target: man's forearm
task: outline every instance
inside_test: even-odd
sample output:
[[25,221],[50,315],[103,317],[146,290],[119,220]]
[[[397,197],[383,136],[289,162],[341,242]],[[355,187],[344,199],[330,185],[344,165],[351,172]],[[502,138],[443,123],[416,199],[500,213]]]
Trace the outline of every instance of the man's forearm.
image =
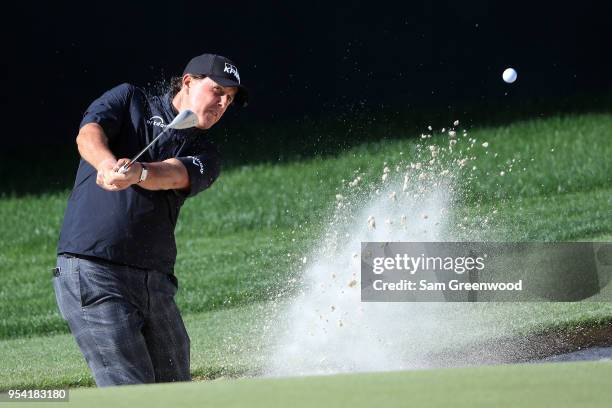
[[89,123],[82,127],[76,139],[78,150],[82,158],[92,165],[98,171],[100,167],[100,163],[108,159],[117,160],[108,147],[108,140],[101,126],[95,123]]
[[[108,147],[108,140],[102,127],[95,123],[89,123],[82,127],[76,140],[81,157],[93,166],[99,172],[97,181],[102,187],[114,192],[123,189],[137,182],[141,169],[141,163],[134,163],[127,174],[122,174],[115,172],[123,163],[130,160],[126,158],[118,161]],[[161,162],[147,163],[148,177],[137,185],[145,189],[154,190],[189,189],[189,179],[186,167],[178,160],[173,158]]]
[[170,159],[160,162],[148,163],[144,163],[148,170],[147,179],[137,184],[139,186],[145,189],[152,190],[164,190],[175,189],[179,190],[189,188],[189,177],[184,165],[178,159]]

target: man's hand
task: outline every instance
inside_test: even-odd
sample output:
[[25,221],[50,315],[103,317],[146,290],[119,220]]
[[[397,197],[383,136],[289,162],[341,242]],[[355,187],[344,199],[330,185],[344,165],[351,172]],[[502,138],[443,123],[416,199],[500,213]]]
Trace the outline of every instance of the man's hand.
[[96,182],[100,187],[108,191],[118,191],[123,190],[136,183],[139,181],[142,169],[142,165],[137,162],[131,165],[126,173],[122,174],[118,173],[119,169],[131,160],[124,158],[119,160],[109,159],[104,160],[99,164]]

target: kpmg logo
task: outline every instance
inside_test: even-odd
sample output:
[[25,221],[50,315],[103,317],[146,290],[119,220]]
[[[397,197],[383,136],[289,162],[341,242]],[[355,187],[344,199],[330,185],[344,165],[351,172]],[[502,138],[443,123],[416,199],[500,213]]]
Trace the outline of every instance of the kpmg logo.
[[237,68],[233,65],[226,62],[225,65],[224,72],[234,75],[239,84],[240,82],[240,77]]
[[153,116],[145,122],[147,123],[147,124],[163,128],[167,127],[166,126],[163,119],[159,116]]
[[192,156],[187,156],[191,158],[194,165],[199,166],[199,170],[201,174],[204,174],[204,167],[202,163],[199,158]]

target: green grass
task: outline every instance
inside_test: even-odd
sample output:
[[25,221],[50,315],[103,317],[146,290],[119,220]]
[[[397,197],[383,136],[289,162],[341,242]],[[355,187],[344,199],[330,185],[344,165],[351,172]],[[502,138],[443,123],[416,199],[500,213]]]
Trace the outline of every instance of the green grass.
[[[195,345],[194,373],[206,377],[246,373],[259,367],[252,354],[232,360],[238,354],[223,349],[225,342],[224,318],[248,323],[254,316],[247,311],[266,300],[285,295],[284,278],[301,273],[298,260],[314,245],[335,203],[335,193],[346,193],[346,184],[359,170],[366,186],[381,178],[383,162],[393,163],[424,160],[418,146],[422,141],[396,130],[383,141],[362,144],[338,155],[277,164],[266,163],[237,167],[225,172],[214,187],[185,204],[177,226],[178,257],[176,271],[181,287],[177,300],[188,321],[203,343],[201,350]],[[612,114],[583,114],[519,122],[507,126],[471,129],[454,151],[442,157],[447,163],[464,156],[475,157],[460,173],[459,191],[453,208],[458,218],[468,217],[466,232],[478,230],[485,218],[492,227],[482,228],[482,239],[553,241],[597,239],[610,240],[612,233]],[[91,384],[91,379],[56,309],[49,271],[55,264],[55,247],[69,189],[35,195],[4,195],[0,200],[0,275],[4,283],[0,288],[0,334],[3,363],[1,384]],[[525,326],[525,331],[543,327],[609,322],[612,310],[582,304],[542,305],[529,313],[542,317],[536,324]],[[426,142],[446,146],[448,138],[439,132]],[[47,345],[62,345],[59,357],[55,357]],[[237,323],[233,330],[238,333],[248,329],[248,324]],[[473,148],[467,138],[476,138]],[[212,324],[200,326],[199,321]]]
[[[214,379],[226,377],[230,378],[256,375],[262,372],[275,346],[274,337],[266,328],[277,323],[283,309],[283,302],[260,302],[234,308],[186,315],[185,321],[192,342],[191,351],[191,366],[194,379]],[[0,354],[3,358],[0,368],[0,391],[14,388],[59,387],[81,387],[94,385],[93,379],[73,338],[68,333],[58,335],[11,339],[0,341]],[[445,304],[445,317],[450,321],[459,321],[467,315],[480,323],[476,325],[488,342],[494,342],[497,336],[519,335],[539,332],[546,329],[608,324],[612,323],[612,303],[596,303],[580,303],[462,304]],[[446,346],[440,345],[438,351],[459,350],[463,347],[469,347],[475,338],[456,331]],[[406,348],[411,349],[414,345],[415,338],[405,338]],[[496,327],[503,327],[503,332],[497,334]],[[472,331],[472,327],[463,330]]]
[[557,407],[608,407],[612,394],[609,384],[612,368],[612,362],[567,363],[477,367],[413,371],[291,378],[244,379],[232,381],[217,381],[206,383],[185,383],[119,387],[111,390],[105,389],[72,390],[69,403],[56,405],[98,407],[114,406],[118,407],[146,405],[152,407],[180,406],[251,407],[369,407],[373,406],[396,407],[414,406],[423,407],[451,406],[456,407]]
[[[256,352],[265,345],[260,321],[278,311],[273,306],[260,302],[232,309],[226,309],[196,314],[189,314],[184,319],[190,335],[192,347],[191,354],[193,376],[203,378],[216,378],[222,376],[237,376],[255,372],[259,369],[265,354]],[[32,387],[92,386],[94,382],[83,358],[71,334],[58,334],[58,335],[11,339],[0,342],[0,353],[2,360],[0,367],[0,390]]]
[[[178,299],[180,307],[187,313],[204,311],[267,299],[281,292],[280,279],[295,271],[291,266],[317,238],[317,233],[334,203],[334,197],[359,170],[367,183],[378,179],[382,171],[382,163],[417,160],[417,145],[421,140],[405,139],[396,141],[365,144],[335,157],[313,159],[280,165],[264,164],[242,167],[226,172],[212,189],[186,202],[177,226],[178,257],[176,271],[182,288]],[[445,160],[467,156],[477,158],[465,168],[456,205],[457,215],[468,216],[474,226],[487,214],[497,236],[520,240],[569,240],[595,237],[612,232],[611,202],[612,148],[612,115],[599,114],[552,118],[518,123],[506,127],[477,129],[468,134],[478,142],[468,151],[464,145]],[[49,270],[54,266],[54,251],[69,190],[61,193],[7,197],[0,200],[0,216],[4,223],[0,235],[0,271],[4,284],[0,289],[0,338],[66,332],[66,327],[57,314],[51,287]],[[428,140],[443,145],[447,143],[445,134]],[[488,150],[480,146],[485,140],[490,144]]]
[[610,241],[610,232],[612,228],[612,219],[610,209],[612,205],[612,187],[568,193],[522,197],[502,202],[497,201],[480,203],[477,207],[466,206],[456,210],[456,219],[468,219],[464,221],[466,238],[487,219],[490,227],[483,230],[479,239],[485,240],[528,241],[546,241],[550,242],[587,240]]

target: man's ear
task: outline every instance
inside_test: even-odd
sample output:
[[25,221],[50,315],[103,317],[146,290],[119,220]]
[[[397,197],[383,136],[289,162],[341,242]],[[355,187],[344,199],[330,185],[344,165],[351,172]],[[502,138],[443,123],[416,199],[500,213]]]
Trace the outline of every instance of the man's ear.
[[190,74],[184,74],[182,78],[182,85],[187,89],[187,93],[193,79]]

